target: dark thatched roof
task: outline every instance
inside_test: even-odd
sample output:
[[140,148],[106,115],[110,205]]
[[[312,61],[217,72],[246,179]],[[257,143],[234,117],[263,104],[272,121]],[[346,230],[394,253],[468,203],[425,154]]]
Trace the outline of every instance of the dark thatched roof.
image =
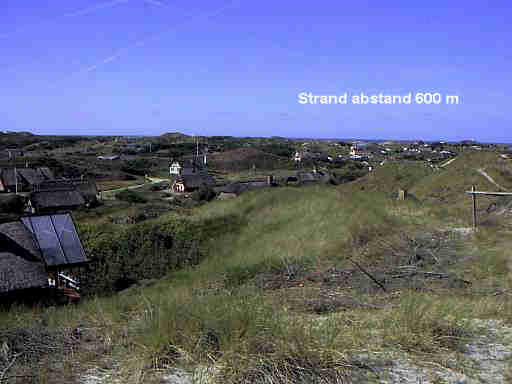
[[56,179],[42,182],[38,187],[37,191],[47,191],[70,190],[75,190],[79,192],[82,196],[86,202],[90,202],[96,199],[98,192],[96,183],[92,180],[83,179]]
[[0,177],[1,177],[4,184],[5,185],[9,187],[11,186],[15,186],[15,176],[14,169],[10,169],[4,168],[5,169],[0,169]]
[[41,168],[37,168],[37,173],[41,176],[43,180],[54,180],[55,178],[55,177],[52,171],[47,167],[39,167]]
[[212,176],[206,176],[198,174],[193,174],[195,175],[185,175],[181,177],[176,181],[178,182],[182,181],[186,189],[191,189],[198,188],[203,185],[208,185],[210,186],[216,183]]
[[316,180],[316,179],[315,175],[311,172],[300,172],[298,175],[299,180],[304,183],[305,182],[315,182]]
[[181,175],[183,176],[187,176],[196,175],[199,173],[197,169],[192,167],[183,167],[181,170]]
[[30,261],[12,253],[0,251],[0,294],[22,289],[35,288],[45,288],[49,286],[48,279],[48,275],[42,262],[36,262]]
[[44,191],[39,191],[31,193],[30,199],[32,206],[38,211],[42,209],[55,209],[73,207],[77,207],[85,205],[85,201],[81,194],[76,189],[70,189],[68,190]]
[[75,183],[75,187],[82,195],[86,201],[90,201],[96,199],[98,192],[97,186],[95,182],[91,180],[92,181],[85,181],[77,183]]
[[2,246],[0,250],[4,250],[8,248],[12,251],[14,250],[18,253],[24,253],[24,256],[35,261],[41,261],[42,259],[35,239],[31,232],[27,230],[23,223],[19,222],[10,222],[6,223],[0,224],[0,243]]
[[44,180],[43,176],[39,173],[38,173],[36,169],[28,168],[18,168],[17,171],[18,176],[29,185],[36,185],[43,181]]
[[25,227],[21,222],[12,222],[10,223],[0,224],[0,243],[2,247],[0,249],[0,294],[16,290],[31,288],[42,288],[48,286],[48,276],[44,264],[41,260],[41,256],[33,236]]
[[[35,169],[31,168],[17,168],[16,171],[18,182],[32,186],[37,185],[42,182],[46,180],[50,180],[54,178],[53,174],[49,168],[44,167]],[[11,187],[15,186],[15,173],[13,168],[5,168],[0,170],[0,177],[5,185]]]

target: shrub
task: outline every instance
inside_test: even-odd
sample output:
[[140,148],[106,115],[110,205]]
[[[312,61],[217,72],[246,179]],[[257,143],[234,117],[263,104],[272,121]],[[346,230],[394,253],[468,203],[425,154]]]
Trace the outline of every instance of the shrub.
[[165,190],[169,188],[169,183],[164,181],[165,182],[162,182],[151,185],[150,190],[155,192]]
[[209,187],[205,185],[203,185],[197,190],[192,193],[192,198],[196,201],[211,201],[216,195],[212,188]]
[[114,225],[100,227],[88,225],[80,226],[82,240],[91,262],[84,283],[84,290],[86,294],[108,294],[120,289],[126,288],[126,284],[136,282],[143,279],[158,278],[165,276],[168,272],[182,268],[187,265],[197,264],[200,260],[200,243],[201,231],[198,225],[188,220],[181,218],[167,218],[165,222],[148,221],[132,225],[120,230]]
[[150,168],[153,166],[153,162],[150,161],[145,159],[139,159],[135,160],[130,160],[125,162],[121,169],[124,172],[135,175],[144,176],[144,175],[149,173]]
[[129,190],[124,190],[120,192],[119,192],[115,195],[116,199],[124,201],[131,203],[146,203],[147,201],[144,197],[137,193],[133,191]]
[[22,213],[24,206],[24,199],[22,196],[18,195],[13,195],[15,196],[10,196],[6,198],[1,198],[0,201],[0,212],[5,213]]

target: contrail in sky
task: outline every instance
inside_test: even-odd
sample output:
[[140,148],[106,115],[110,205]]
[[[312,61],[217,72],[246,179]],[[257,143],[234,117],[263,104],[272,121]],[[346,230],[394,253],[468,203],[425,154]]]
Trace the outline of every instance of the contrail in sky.
[[146,2],[150,4],[156,5],[159,6],[165,6],[163,7],[167,6],[167,5],[159,1],[155,0],[143,0]]
[[74,12],[70,12],[63,15],[62,17],[72,17],[84,15],[94,12],[101,9],[110,8],[115,6],[127,2],[131,0],[113,0],[108,2],[99,4],[80,10]]
[[[56,21],[63,18],[74,17],[86,15],[107,8],[111,8],[120,4],[126,3],[132,0],[113,0],[101,3],[79,10],[71,12],[66,13],[62,15],[51,18],[50,19],[42,20],[34,24],[23,27],[7,33],[0,34],[0,39],[4,39],[16,34],[24,32],[36,26],[39,26]],[[155,4],[160,2],[153,0],[151,2]],[[151,0],[144,0],[149,1]]]
[[117,59],[134,48],[143,46],[149,42],[158,38],[176,28],[184,25],[190,22],[200,19],[208,19],[219,15],[228,9],[233,7],[240,0],[236,0],[230,2],[226,5],[214,11],[191,16],[187,18],[182,22],[171,26],[164,30],[149,36],[147,38],[141,39],[126,47],[119,49],[109,56],[95,64],[75,72],[71,76],[82,73],[88,73],[96,70],[104,65]]

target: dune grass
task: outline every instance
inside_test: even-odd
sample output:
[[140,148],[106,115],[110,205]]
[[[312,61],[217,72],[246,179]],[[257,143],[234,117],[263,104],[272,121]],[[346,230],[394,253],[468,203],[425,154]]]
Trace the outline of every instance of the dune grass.
[[[369,191],[357,193],[351,184],[335,188],[324,186],[272,189],[247,193],[234,200],[213,202],[195,209],[189,217],[200,230],[202,263],[173,272],[149,286],[142,285],[113,296],[85,298],[79,305],[57,308],[32,308],[14,307],[8,312],[0,312],[0,323],[8,328],[42,326],[53,329],[82,327],[94,346],[93,351],[77,350],[73,359],[83,362],[84,366],[115,360],[121,362],[118,374],[127,382],[157,382],[160,370],[178,366],[191,371],[200,366],[216,367],[211,374],[221,383],[276,382],[338,382],[360,370],[371,383],[376,377],[358,363],[358,355],[371,350],[384,352],[403,351],[422,357],[441,360],[445,353],[459,351],[474,332],[469,320],[473,318],[497,318],[512,322],[512,306],[506,295],[512,285],[508,230],[503,217],[466,240],[460,248],[436,254],[442,267],[471,282],[471,287],[427,291],[405,288],[381,293],[378,288],[365,294],[351,287],[329,292],[341,297],[356,296],[359,301],[384,305],[356,306],[321,315],[310,315],[292,308],[290,300],[293,293],[299,297],[309,289],[324,285],[308,282],[306,275],[332,267],[354,269],[347,258],[354,258],[368,269],[390,266],[398,256],[406,256],[418,248],[419,237],[460,223],[454,208],[419,201],[396,202],[383,193]],[[258,278],[268,274],[290,278],[295,289],[280,289],[270,292],[258,284]],[[165,215],[155,220],[164,224],[171,216]]]

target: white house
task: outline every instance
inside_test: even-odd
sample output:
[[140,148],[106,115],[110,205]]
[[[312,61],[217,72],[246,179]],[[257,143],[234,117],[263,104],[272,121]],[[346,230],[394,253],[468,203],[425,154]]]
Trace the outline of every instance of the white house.
[[179,162],[175,161],[171,164],[170,169],[170,175],[180,175],[181,173],[181,168],[182,168]]

